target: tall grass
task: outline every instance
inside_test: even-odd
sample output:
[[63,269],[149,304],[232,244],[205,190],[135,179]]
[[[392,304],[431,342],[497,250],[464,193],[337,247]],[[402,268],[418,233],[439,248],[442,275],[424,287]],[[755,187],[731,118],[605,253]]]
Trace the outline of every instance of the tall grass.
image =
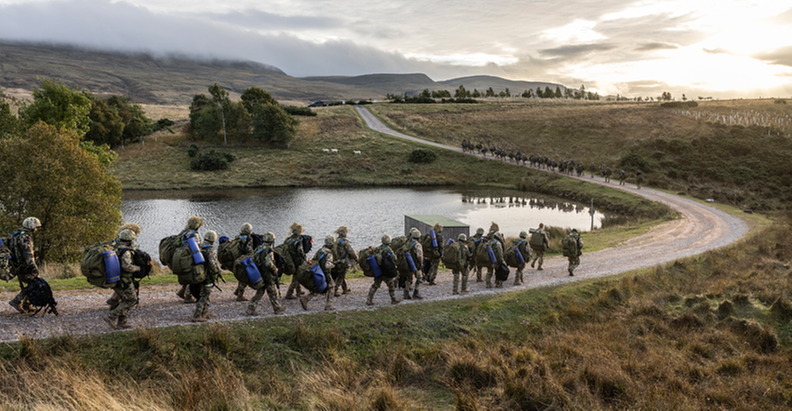
[[24,340],[0,348],[0,401],[6,409],[328,409],[351,410],[451,409],[472,410],[557,409],[784,409],[792,395],[789,348],[792,340],[789,261],[792,257],[791,226],[781,221],[732,246],[654,268],[562,286],[465,299],[305,317],[268,318],[241,324],[220,324],[82,337],[67,336],[46,340]]

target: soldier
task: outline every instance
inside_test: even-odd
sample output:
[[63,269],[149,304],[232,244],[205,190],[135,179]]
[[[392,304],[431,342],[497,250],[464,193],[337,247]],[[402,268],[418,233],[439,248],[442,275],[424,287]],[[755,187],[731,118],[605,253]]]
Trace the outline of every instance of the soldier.
[[133,263],[133,250],[131,247],[136,235],[131,229],[120,230],[119,237],[114,241],[118,245],[117,250],[121,270],[120,279],[113,288],[115,296],[113,297],[118,300],[118,304],[111,308],[109,313],[103,318],[112,329],[127,329],[132,327],[127,322],[127,311],[138,302],[138,300],[133,281],[133,273],[141,270],[141,268]]
[[[327,236],[324,241],[324,245],[314,256],[313,261],[318,264],[323,273],[331,273],[334,266],[332,249],[336,241],[333,236]],[[326,284],[326,288],[324,292],[326,295],[325,311],[330,311],[335,310],[335,307],[331,304],[335,293],[335,286],[331,275],[325,275]],[[302,296],[299,300],[301,305],[304,310],[308,311],[308,302],[321,292],[311,291],[308,295]]]
[[[140,226],[135,223],[126,223],[118,229],[116,238],[118,237],[123,230],[131,230],[135,236],[135,238],[140,234],[141,230]],[[106,304],[109,305],[111,310],[115,308],[118,304],[120,300],[117,294],[114,293],[107,301],[106,299]],[[133,242],[129,246],[129,248],[136,249],[137,245]],[[117,248],[116,239],[110,244],[115,248]],[[133,285],[137,288],[138,284],[133,281]]]
[[623,170],[620,170],[619,175],[619,185],[623,185],[627,184],[625,182],[627,178],[627,172]]
[[[396,298],[395,292],[398,275],[390,277],[384,273],[379,276],[374,278],[374,282],[369,291],[366,304],[370,306],[374,305],[373,299],[376,292],[383,282],[387,284],[389,294],[391,298],[391,304],[397,304],[402,301]],[[383,235],[381,240],[382,244],[380,251],[382,262],[380,266],[386,265],[385,259],[391,259],[387,264],[392,264],[395,268],[396,262],[392,250],[390,249],[391,237],[388,235]]]
[[[468,246],[470,251],[472,255],[476,256],[477,247],[482,244],[482,239],[484,235],[484,228],[480,227],[476,229],[476,234],[471,237],[468,242]],[[476,273],[476,282],[483,282],[482,273],[482,267],[477,264],[474,264],[474,268]]]
[[568,258],[569,264],[568,268],[569,276],[574,276],[573,272],[580,264],[580,257],[582,253],[583,244],[577,229],[572,229],[571,233],[568,235],[567,239],[575,245],[569,249],[569,253]]
[[[416,265],[414,270],[406,277],[403,295],[403,299],[423,299],[419,292],[419,287],[422,281],[422,277],[419,273],[420,267],[417,267],[423,259],[423,251],[421,243],[419,241],[421,234],[417,228],[413,227],[409,231],[410,236],[402,250],[406,250]],[[410,289],[414,290],[412,296],[410,294]]]
[[20,285],[20,291],[8,304],[21,314],[29,313],[32,309],[24,298],[28,297],[24,287],[36,278],[39,274],[35,258],[35,252],[33,242],[33,235],[38,229],[42,227],[40,220],[35,217],[28,217],[23,221],[22,228],[16,231],[11,237],[8,245],[11,255],[10,263],[11,273],[17,277]]
[[[452,294],[456,295],[460,293],[467,294],[468,292],[467,286],[469,274],[469,261],[471,261],[471,252],[467,244],[467,237],[464,233],[460,233],[457,238],[457,242],[460,254],[459,258],[462,265],[457,269],[452,270],[453,277]],[[461,275],[461,291],[459,287],[460,273]]]
[[[181,244],[185,243],[188,237],[191,236],[195,238],[197,244],[200,244],[201,240],[198,230],[205,224],[203,218],[194,215],[189,218],[187,224],[181,235]],[[194,303],[197,301],[191,293],[188,285],[182,285],[182,288],[175,294],[183,300],[185,304]]]
[[[254,244],[252,236],[252,224],[245,222],[240,229],[240,233],[234,240],[240,239],[239,240],[240,255],[246,255],[252,253],[254,250]],[[233,294],[236,296],[236,301],[240,302],[249,301],[244,295],[246,284],[239,282],[236,289]]]
[[194,322],[206,322],[212,316],[208,311],[210,300],[211,289],[220,274],[220,266],[213,245],[217,238],[217,233],[213,231],[209,231],[204,234],[204,241],[200,249],[205,261],[206,280],[203,283],[190,286],[191,291],[198,291],[192,294],[198,296],[195,311],[192,320]]
[[546,231],[544,231],[544,224],[540,223],[538,228],[532,234],[530,242],[530,247],[535,253],[534,257],[531,263],[531,268],[533,268],[538,261],[538,266],[537,270],[540,271],[544,269],[542,268],[543,262],[543,256],[549,247],[549,237]]
[[[531,259],[530,247],[527,238],[528,234],[524,231],[521,231],[519,235],[520,240],[515,240],[514,243],[516,245],[515,252],[520,252],[523,257],[523,262]],[[523,271],[525,266],[524,262],[518,266],[515,275],[514,285],[522,285],[524,282],[524,275]]]
[[303,294],[299,283],[296,278],[296,271],[301,264],[306,260],[304,248],[303,248],[301,235],[304,231],[303,226],[295,222],[290,226],[291,234],[285,241],[288,245],[287,249],[294,264],[294,273],[292,273],[293,277],[287,292],[286,299],[296,299]]
[[263,234],[263,244],[259,249],[264,255],[264,263],[262,269],[267,271],[261,275],[265,282],[256,292],[248,304],[246,315],[256,315],[256,307],[266,291],[268,295],[275,314],[282,314],[286,309],[280,305],[278,298],[277,282],[278,270],[275,264],[273,256],[273,247],[275,240],[275,235],[271,232],[267,232]]
[[432,229],[435,235],[435,239],[433,240],[430,233],[423,234],[421,241],[425,259],[429,260],[428,265],[428,269],[425,273],[424,280],[428,285],[436,285],[435,278],[436,280],[441,257],[443,252],[444,240],[442,234],[443,227],[440,223],[436,222]]
[[637,172],[636,175],[636,181],[637,189],[641,189],[641,185],[644,179],[644,176],[642,172]]
[[[489,241],[487,243],[492,249],[495,255],[496,260],[495,264],[487,268],[487,272],[485,278],[485,285],[487,289],[492,288],[492,282],[491,282],[495,269],[504,263],[504,254],[503,241],[500,233],[495,232],[486,237]],[[496,278],[495,287],[500,288],[502,287],[503,282]]]
[[338,288],[341,288],[344,294],[350,293],[346,280],[347,268],[354,268],[354,263],[358,258],[357,254],[347,238],[348,230],[346,226],[340,226],[335,232],[338,236],[333,249],[333,258],[335,265],[332,270],[332,274],[335,285],[334,295],[337,297],[341,295]]

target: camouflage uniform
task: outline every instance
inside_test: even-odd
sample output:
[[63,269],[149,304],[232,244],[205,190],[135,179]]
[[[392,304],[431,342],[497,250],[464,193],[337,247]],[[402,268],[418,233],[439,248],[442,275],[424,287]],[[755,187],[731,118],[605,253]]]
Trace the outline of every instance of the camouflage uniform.
[[[495,265],[487,268],[485,279],[486,288],[492,288],[492,280],[495,269],[504,263],[504,250],[500,234],[496,232],[485,238],[486,238],[495,255],[496,259]],[[502,287],[502,282],[496,279],[495,286],[498,287]]]
[[302,243],[301,235],[303,232],[303,226],[294,222],[290,227],[292,233],[291,236],[286,239],[286,243],[289,244],[288,250],[294,263],[294,267],[295,271],[285,297],[287,299],[295,299],[302,295],[301,287],[296,277],[296,271],[302,263],[306,261],[305,252]]
[[[404,299],[420,299],[424,298],[420,294],[419,289],[422,282],[422,277],[419,272],[420,267],[416,266],[416,270],[411,272],[405,279],[405,283],[403,295]],[[407,241],[407,249],[416,265],[420,264],[424,257],[421,243],[418,240],[422,234],[415,228],[410,229],[410,237]],[[410,292],[412,288],[413,294],[411,297]]]
[[340,296],[339,289],[340,287],[345,295],[350,292],[346,280],[347,268],[354,268],[354,264],[358,257],[350,242],[346,237],[347,233],[347,229],[344,225],[335,231],[338,236],[336,244],[334,247],[334,261],[337,256],[337,262],[333,268],[332,275],[335,285],[334,296]]
[[206,280],[202,283],[197,285],[199,297],[197,301],[193,317],[193,322],[205,322],[212,316],[208,311],[210,300],[211,289],[220,273],[221,269],[216,254],[213,244],[217,236],[213,231],[209,231],[204,236],[204,241],[201,248],[201,252],[204,258],[205,262]]
[[575,240],[577,244],[577,252],[575,256],[568,256],[569,263],[568,268],[569,276],[574,276],[573,272],[580,264],[580,257],[582,254],[583,243],[576,229],[574,228],[570,234]]
[[[477,248],[482,241],[484,233],[484,228],[478,228],[475,235],[474,235],[469,239],[467,244],[471,254],[475,256]],[[476,273],[476,282],[483,282],[482,273],[482,266],[477,265],[474,260],[471,264]]]
[[[201,244],[201,238],[197,231],[202,227],[204,223],[203,218],[193,215],[188,220],[188,222],[184,230],[180,234],[182,243],[185,243],[189,237],[193,237],[197,244]],[[177,292],[177,296],[183,299],[185,304],[194,303],[197,301],[192,294],[188,285],[182,285],[181,289]]]
[[[392,304],[397,304],[401,302],[395,295],[395,290],[397,285],[398,277],[388,278],[384,274],[374,278],[374,282],[370,288],[366,304],[370,306],[374,304],[373,299],[376,292],[383,282],[387,285]],[[385,258],[388,254],[389,251],[392,259],[393,258],[393,254],[390,248],[391,237],[385,234],[382,238],[382,245],[379,252]],[[392,262],[395,266],[395,261]]]
[[[333,260],[332,247],[335,242],[335,238],[329,235],[325,240],[324,246],[314,255],[313,261],[317,264],[319,264],[323,273],[331,273],[334,266]],[[325,275],[326,285],[324,293],[326,297],[325,311],[336,310],[332,303],[335,292],[335,285],[331,275]],[[309,294],[300,298],[300,303],[304,310],[308,310],[308,302],[316,296],[322,293],[311,290]]]
[[38,270],[35,258],[35,254],[33,242],[33,234],[40,225],[37,218],[35,221],[39,226],[28,224],[32,217],[25,220],[22,228],[12,235],[13,244],[8,244],[12,257],[10,264],[11,273],[17,276],[20,287],[20,291],[9,303],[14,309],[21,313],[26,313],[32,309],[26,300],[27,294],[25,290],[25,286],[38,276]]
[[641,189],[641,185],[644,179],[644,177],[643,173],[639,172],[637,172],[636,175],[636,181],[637,189]]
[[[430,261],[429,271],[425,275],[424,281],[429,285],[436,285],[436,279],[444,245],[444,239],[442,235],[442,225],[436,222],[433,228],[437,243],[437,249],[431,249],[427,248],[425,257]],[[430,238],[430,233],[424,234],[425,238]],[[431,240],[425,241],[428,244]]]
[[[253,253],[254,250],[252,226],[248,223],[244,223],[238,236],[233,239],[235,240],[240,239],[239,246],[241,249],[241,255],[245,255]],[[235,301],[249,301],[244,295],[246,284],[239,282],[236,289],[233,294],[237,297]]]
[[[529,261],[531,257],[530,249],[528,241],[526,241],[528,233],[524,232],[520,232],[520,240],[515,240],[514,243],[517,247],[516,247],[515,251],[519,251],[523,257],[524,261]],[[523,271],[525,267],[525,262],[518,266],[515,275],[514,285],[522,285],[524,282],[524,275]]]
[[133,274],[142,268],[134,264],[132,254],[134,250],[130,248],[132,240],[124,237],[124,230],[115,242],[118,244],[117,250],[121,268],[120,279],[113,288],[114,294],[113,298],[118,300],[118,304],[110,310],[105,319],[105,320],[111,328],[119,329],[132,328],[127,322],[127,314],[129,309],[137,304],[138,300],[133,281]]
[[264,234],[264,243],[258,250],[265,254],[263,269],[268,272],[262,273],[262,277],[268,278],[256,292],[248,304],[246,315],[256,315],[256,308],[258,303],[266,292],[275,314],[281,314],[286,310],[280,305],[278,297],[277,282],[278,271],[273,258],[272,244],[274,243],[275,235],[269,232]]
[[459,294],[459,287],[460,273],[461,275],[461,293],[464,294],[468,293],[467,287],[469,272],[469,264],[472,254],[466,242],[467,238],[465,234],[460,233],[457,240],[461,255],[461,259],[464,261],[464,265],[459,269],[452,269],[453,279],[452,294]]
[[543,238],[543,242],[542,246],[531,245],[531,248],[535,253],[534,257],[531,263],[531,267],[534,268],[535,264],[538,262],[537,270],[543,270],[542,266],[543,264],[543,256],[546,251],[549,247],[549,237],[547,233],[543,230],[544,226],[543,224],[540,224],[538,229],[534,231],[541,234]]

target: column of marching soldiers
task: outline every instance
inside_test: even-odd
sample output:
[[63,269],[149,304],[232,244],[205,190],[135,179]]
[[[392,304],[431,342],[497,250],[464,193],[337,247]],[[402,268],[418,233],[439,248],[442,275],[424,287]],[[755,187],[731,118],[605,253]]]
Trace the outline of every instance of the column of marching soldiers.
[[[581,162],[576,162],[573,160],[554,160],[542,155],[534,154],[527,155],[520,150],[515,151],[511,150],[507,152],[505,149],[480,143],[475,144],[467,140],[463,140],[461,144],[463,152],[481,153],[485,158],[488,152],[494,157],[506,162],[507,157],[511,162],[518,164],[529,165],[536,168],[548,170],[570,175],[575,174],[581,178],[586,171],[586,166]],[[596,167],[592,162],[587,169],[593,179],[595,173],[603,177],[606,182],[610,182],[611,175],[615,172],[610,167],[604,164]],[[623,169],[618,172],[619,184],[624,186],[629,174]],[[639,190],[644,179],[642,171],[637,171],[634,177]]]
[[[209,231],[198,234],[204,223],[201,217],[191,216],[180,233],[163,238],[159,245],[160,262],[176,273],[181,289],[175,294],[186,303],[195,303],[192,322],[206,322],[213,316],[209,311],[210,296],[225,270],[232,272],[238,284],[234,293],[237,301],[246,302],[246,315],[255,316],[259,301],[267,294],[275,315],[286,311],[280,302],[280,280],[283,275],[293,276],[284,299],[297,299],[305,311],[313,298],[323,296],[325,310],[334,310],[333,299],[350,292],[346,277],[347,271],[357,266],[373,280],[365,304],[374,305],[375,292],[385,283],[393,305],[405,299],[422,299],[421,285],[436,285],[439,263],[452,270],[453,279],[452,294],[467,294],[470,271],[475,272],[475,281],[485,283],[486,288],[501,288],[508,279],[511,267],[515,267],[514,285],[523,285],[526,264],[542,271],[544,253],[549,249],[549,237],[542,224],[528,233],[524,231],[507,247],[497,224],[493,222],[487,234],[481,227],[470,238],[460,233],[456,239],[444,239],[442,224],[436,223],[426,234],[413,227],[406,236],[382,236],[380,245],[367,247],[356,251],[347,237],[348,229],[343,225],[324,239],[320,248],[311,255],[314,239],[304,233],[302,225],[294,222],[290,227],[290,236],[277,246],[273,232],[254,233],[251,223],[243,224],[238,235],[232,238]],[[152,265],[150,255],[136,246],[135,241],[141,230],[137,224],[129,223],[120,227],[115,239],[87,247],[81,265],[81,272],[93,286],[114,290],[112,295],[106,302],[110,309],[102,318],[113,329],[132,328],[127,320],[128,310],[138,303],[140,280],[149,275]],[[42,227],[37,217],[24,219],[23,226],[4,242],[0,238],[0,278],[7,280],[17,277],[21,291],[8,303],[21,314],[35,314],[42,310],[58,315],[57,305],[47,282],[39,277],[33,244],[33,234]],[[583,244],[576,229],[562,241],[563,253],[569,260],[568,272],[571,277],[578,264]],[[248,299],[244,293],[250,287],[255,293]],[[398,288],[402,288],[402,300],[396,296]]]

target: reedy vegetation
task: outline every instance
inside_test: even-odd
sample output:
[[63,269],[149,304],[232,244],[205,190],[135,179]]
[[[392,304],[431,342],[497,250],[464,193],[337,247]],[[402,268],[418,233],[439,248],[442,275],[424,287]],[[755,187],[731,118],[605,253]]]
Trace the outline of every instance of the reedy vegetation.
[[158,329],[82,337],[65,336],[42,341],[24,340],[0,349],[0,400],[7,409],[41,406],[122,409],[481,409],[676,409],[683,408],[776,409],[785,407],[792,395],[792,370],[789,351],[792,311],[788,293],[792,247],[784,240],[792,234],[792,227],[786,221],[759,230],[738,244],[659,267],[576,284],[490,296],[358,312],[268,319],[246,323]]

